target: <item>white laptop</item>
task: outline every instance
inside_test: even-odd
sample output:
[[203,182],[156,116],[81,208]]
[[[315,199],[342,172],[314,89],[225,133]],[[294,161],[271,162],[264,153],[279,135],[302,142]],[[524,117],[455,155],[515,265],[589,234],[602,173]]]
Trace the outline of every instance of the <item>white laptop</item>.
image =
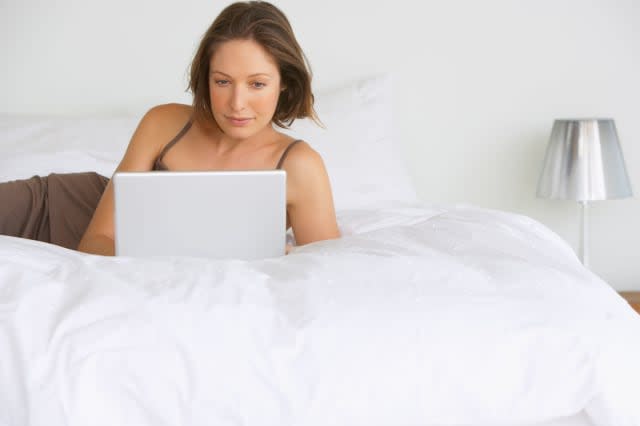
[[235,259],[252,260],[285,255],[286,233],[286,172],[282,170],[261,171],[145,172],[116,172],[113,177],[115,201],[115,255],[130,256],[193,256],[220,259]]

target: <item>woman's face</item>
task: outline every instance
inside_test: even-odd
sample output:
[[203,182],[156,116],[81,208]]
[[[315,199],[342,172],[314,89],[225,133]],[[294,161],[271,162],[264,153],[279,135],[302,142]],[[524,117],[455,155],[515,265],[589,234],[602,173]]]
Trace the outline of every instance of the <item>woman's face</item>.
[[267,127],[271,128],[271,122],[276,109],[281,87],[279,70],[275,61],[259,44],[252,40],[233,40],[224,43],[218,47],[210,62],[209,86],[211,103],[213,115],[220,129],[227,135],[235,139],[245,139],[254,135]]

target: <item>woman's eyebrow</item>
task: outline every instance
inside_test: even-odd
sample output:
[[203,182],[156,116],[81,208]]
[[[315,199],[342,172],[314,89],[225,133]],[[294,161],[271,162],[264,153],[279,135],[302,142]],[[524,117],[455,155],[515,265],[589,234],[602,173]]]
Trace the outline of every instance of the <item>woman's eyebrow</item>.
[[[269,78],[273,77],[270,75],[272,74],[261,72],[257,73],[255,73],[248,76],[248,77],[265,76]],[[217,70],[213,70],[210,72],[214,73],[218,73],[230,78],[232,78],[231,76],[221,71]]]

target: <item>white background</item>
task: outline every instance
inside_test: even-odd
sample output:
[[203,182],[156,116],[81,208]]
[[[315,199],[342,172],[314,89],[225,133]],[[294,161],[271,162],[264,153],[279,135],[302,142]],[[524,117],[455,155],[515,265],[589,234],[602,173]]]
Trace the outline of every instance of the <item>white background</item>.
[[[615,118],[635,198],[594,202],[591,211],[591,269],[617,289],[640,289],[640,93],[639,72],[640,6],[632,0],[509,1],[505,0],[410,1],[332,0],[314,1],[282,0],[273,2],[287,14],[313,68],[315,89],[329,88],[384,71],[393,73],[395,81],[394,118],[400,147],[421,199],[441,203],[467,203],[526,214],[549,226],[576,248],[580,234],[578,203],[536,199],[535,190],[553,118],[602,117]],[[0,112],[78,114],[142,111],[160,102],[190,102],[186,89],[189,63],[202,33],[227,2],[195,0],[164,2],[145,0],[26,0],[0,0],[0,52],[4,66],[0,67]]]

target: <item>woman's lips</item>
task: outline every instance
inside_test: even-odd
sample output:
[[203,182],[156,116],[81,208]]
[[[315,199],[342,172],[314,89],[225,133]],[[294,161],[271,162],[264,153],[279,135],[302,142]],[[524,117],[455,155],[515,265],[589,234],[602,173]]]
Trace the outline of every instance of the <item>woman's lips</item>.
[[227,118],[233,126],[243,126],[247,124],[251,121],[251,118],[250,118],[228,117]]

